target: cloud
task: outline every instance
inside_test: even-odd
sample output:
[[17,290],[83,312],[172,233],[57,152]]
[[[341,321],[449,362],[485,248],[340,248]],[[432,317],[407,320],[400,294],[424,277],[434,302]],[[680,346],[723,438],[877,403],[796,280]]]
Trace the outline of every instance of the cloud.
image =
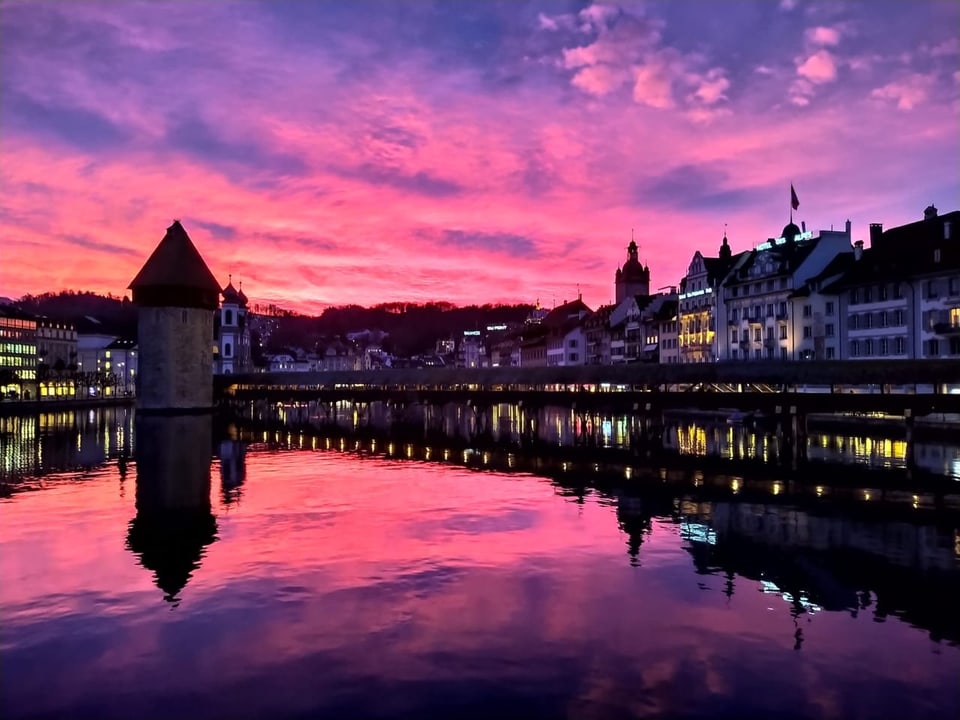
[[432,234],[433,238],[444,246],[454,246],[460,249],[484,250],[494,254],[523,258],[534,258],[540,256],[535,243],[528,237],[510,233],[481,232],[452,229],[446,229],[437,234]]
[[726,90],[730,87],[730,83],[725,74],[724,70],[720,68],[713,68],[704,75],[698,77],[695,82],[698,83],[693,96],[708,106],[728,98],[725,94]]
[[652,62],[652,63],[634,68],[634,74],[633,99],[638,103],[660,109],[672,108],[674,104],[672,82],[668,68],[660,62]]
[[121,148],[130,140],[131,133],[102,115],[84,108],[53,102],[39,102],[25,94],[14,91],[0,92],[0,122],[6,132],[16,131],[34,134],[41,134],[53,140],[83,151],[100,152]]
[[960,54],[960,41],[956,37],[952,37],[932,47],[930,47],[928,51],[931,56],[936,57],[948,57],[954,55]]
[[915,73],[900,80],[893,81],[879,88],[874,89],[870,96],[878,100],[894,102],[899,110],[911,110],[926,101],[928,97],[933,84],[933,78],[919,73]]
[[833,81],[837,76],[836,62],[832,54],[826,50],[818,50],[798,64],[797,69],[797,74],[815,84],[821,84]]
[[840,33],[837,29],[823,26],[818,26],[807,30],[805,34],[806,39],[811,45],[826,46],[835,46],[839,44],[840,37]]
[[464,191],[463,186],[456,182],[433,174],[424,170],[409,171],[398,167],[372,163],[363,163],[359,165],[335,168],[331,168],[337,175],[359,180],[372,185],[389,187],[397,190],[410,192],[425,196],[437,198],[446,198],[458,195]]
[[237,237],[237,229],[232,226],[206,220],[202,220],[188,217],[183,220],[187,227],[195,226],[199,227],[218,239],[228,240]]
[[70,246],[107,254],[141,258],[142,252],[138,249],[136,250],[131,248],[100,240],[93,239],[87,235],[82,235],[71,234],[67,235],[63,235],[62,239]]
[[788,12],[793,10],[798,4],[798,0],[780,0],[779,6],[781,10]]

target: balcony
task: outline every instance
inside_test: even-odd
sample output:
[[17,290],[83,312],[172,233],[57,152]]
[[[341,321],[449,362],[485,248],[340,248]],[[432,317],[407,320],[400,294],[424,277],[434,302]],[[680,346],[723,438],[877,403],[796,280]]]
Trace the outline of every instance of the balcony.
[[788,319],[788,315],[786,312],[780,313],[778,312],[776,315],[776,320],[782,322],[786,322]]
[[745,340],[740,340],[739,343],[740,348],[747,349],[749,349],[750,345],[751,344],[749,339]]
[[763,342],[763,347],[769,349],[778,347],[778,341],[771,337],[766,337]]
[[942,322],[933,324],[933,332],[938,335],[951,336],[956,335],[960,335],[960,325],[955,325],[948,322]]

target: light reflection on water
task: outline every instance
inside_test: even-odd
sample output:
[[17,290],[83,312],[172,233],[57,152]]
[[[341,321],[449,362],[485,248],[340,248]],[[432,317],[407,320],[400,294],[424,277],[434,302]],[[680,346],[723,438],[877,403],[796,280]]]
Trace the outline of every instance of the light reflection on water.
[[319,437],[293,432],[246,447],[243,433],[217,438],[203,418],[138,426],[137,467],[110,462],[75,473],[50,474],[26,493],[16,481],[0,507],[1,717],[668,717],[689,716],[866,717],[956,717],[960,711],[956,679],[960,671],[960,524],[953,506],[846,503],[843,487],[797,488],[793,482],[631,466],[631,473],[586,460],[532,458],[521,451],[455,450],[401,441]]

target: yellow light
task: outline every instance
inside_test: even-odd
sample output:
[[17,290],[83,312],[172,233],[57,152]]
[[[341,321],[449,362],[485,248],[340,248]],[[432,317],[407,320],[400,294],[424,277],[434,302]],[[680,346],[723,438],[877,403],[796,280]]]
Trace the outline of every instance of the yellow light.
[[739,479],[735,478],[731,482],[731,491],[735,494],[739,492],[741,488],[741,483]]
[[775,481],[772,486],[772,491],[773,495],[779,495],[782,490],[782,483],[779,481]]
[[868,501],[871,499],[871,495],[869,491],[865,491],[864,494],[864,500]]
[[816,487],[816,493],[818,497],[822,496],[824,492],[824,487],[819,485],[817,486]]

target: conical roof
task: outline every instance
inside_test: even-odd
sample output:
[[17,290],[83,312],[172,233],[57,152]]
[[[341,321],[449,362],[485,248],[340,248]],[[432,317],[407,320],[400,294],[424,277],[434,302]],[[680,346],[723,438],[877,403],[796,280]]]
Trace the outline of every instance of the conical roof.
[[128,287],[133,290],[148,288],[187,288],[208,292],[219,293],[221,289],[217,281],[179,221],[174,221],[157,247]]
[[241,302],[241,297],[238,291],[232,284],[232,279],[226,288],[223,289],[222,296],[225,303],[231,303],[239,305]]

